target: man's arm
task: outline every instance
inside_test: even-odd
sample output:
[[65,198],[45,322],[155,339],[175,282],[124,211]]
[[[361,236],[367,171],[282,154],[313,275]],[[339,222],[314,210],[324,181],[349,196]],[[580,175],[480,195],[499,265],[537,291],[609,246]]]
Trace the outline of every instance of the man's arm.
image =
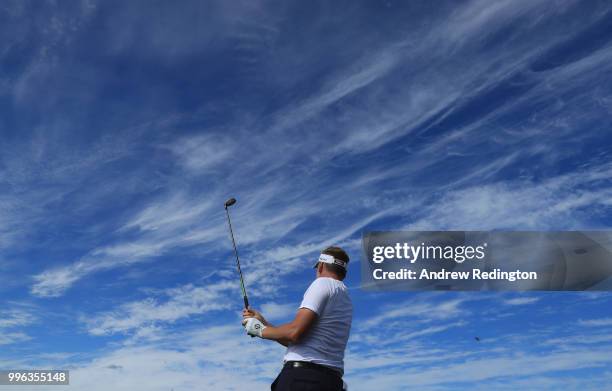
[[271,326],[266,327],[262,333],[262,338],[267,339],[274,340],[285,346],[299,342],[302,337],[308,332],[317,319],[317,314],[310,309],[300,308],[297,313],[293,321],[277,327]]
[[290,322],[277,327],[273,326],[268,322],[257,312],[251,309],[243,311],[243,316],[246,318],[250,316],[258,319],[266,326],[263,330],[262,334],[262,338],[276,341],[284,346],[296,343],[305,335],[315,322],[317,318],[317,314],[312,310],[305,308],[300,308],[297,313],[293,321]]

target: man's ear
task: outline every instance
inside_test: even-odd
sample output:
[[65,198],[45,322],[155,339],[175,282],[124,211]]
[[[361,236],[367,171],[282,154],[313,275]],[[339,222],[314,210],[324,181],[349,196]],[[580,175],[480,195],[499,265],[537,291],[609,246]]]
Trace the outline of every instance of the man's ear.
[[324,266],[323,267],[323,263],[320,262],[318,265],[317,270],[318,273],[321,274],[322,274]]

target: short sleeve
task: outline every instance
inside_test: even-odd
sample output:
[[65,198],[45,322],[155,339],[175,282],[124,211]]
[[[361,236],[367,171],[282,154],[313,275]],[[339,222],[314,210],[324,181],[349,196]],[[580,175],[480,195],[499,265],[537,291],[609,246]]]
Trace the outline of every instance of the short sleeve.
[[318,278],[311,284],[305,293],[301,304],[299,308],[306,308],[311,310],[320,316],[325,306],[330,295],[330,291],[322,278]]

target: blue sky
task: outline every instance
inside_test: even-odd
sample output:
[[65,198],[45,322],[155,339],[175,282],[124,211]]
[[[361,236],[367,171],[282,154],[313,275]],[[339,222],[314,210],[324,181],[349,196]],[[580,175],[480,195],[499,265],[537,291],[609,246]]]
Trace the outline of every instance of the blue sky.
[[346,379],[352,389],[427,390],[602,389],[612,381],[612,296],[607,293],[368,293],[359,291],[360,236],[363,231],[407,229],[549,230],[608,229],[612,221],[612,171],[610,119],[612,112],[612,6],[606,1],[479,1],[460,2],[285,2],[3,1],[0,9],[0,368],[70,368],[73,390],[144,390],[265,389],[280,369],[283,350],[272,343],[246,337],[240,325],[241,301],[222,204],[230,195],[239,199],[232,214],[250,301],[274,322],[289,321],[313,275],[311,267],[319,250],[333,243],[345,247],[352,257],[348,280],[355,306],[354,326],[346,358]]

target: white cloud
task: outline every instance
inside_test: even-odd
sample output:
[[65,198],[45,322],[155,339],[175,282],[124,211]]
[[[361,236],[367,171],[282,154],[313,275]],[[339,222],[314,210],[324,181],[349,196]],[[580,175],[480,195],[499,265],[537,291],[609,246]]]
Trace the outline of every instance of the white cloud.
[[214,221],[205,219],[206,214],[210,214],[213,200],[203,201],[188,197],[183,192],[161,199],[150,205],[145,206],[142,210],[116,231],[123,236],[131,236],[129,230],[135,229],[139,232],[134,240],[119,240],[114,243],[94,248],[81,258],[73,263],[48,269],[35,275],[31,292],[35,295],[43,297],[55,297],[63,295],[74,283],[87,276],[100,271],[147,262],[166,253],[174,248],[208,244],[208,253],[219,246],[217,240],[225,235],[225,228],[219,215]]
[[186,169],[195,171],[201,174],[208,170],[212,169],[236,153],[234,148],[235,144],[228,140],[217,134],[206,134],[181,139],[168,146],[179,162],[184,165]]
[[12,328],[25,326],[33,323],[37,319],[31,312],[18,309],[14,310],[0,310],[0,329],[7,328]]
[[[446,344],[439,347],[432,338],[420,338],[432,334],[445,333],[444,326],[432,326],[421,329],[421,334],[384,346],[370,345],[360,346],[358,342],[350,342],[346,360],[347,368],[345,378],[352,390],[366,390],[379,387],[391,390],[405,389],[405,384],[422,389],[447,389],[460,385],[466,387],[482,387],[486,384],[530,384],[528,380],[537,375],[539,380],[532,384],[547,384],[545,378],[563,371],[578,386],[587,384],[580,374],[612,363],[609,346],[610,338],[599,340],[598,345],[587,348],[578,344],[570,344],[557,349],[539,349],[536,355],[529,347],[540,344],[543,337],[555,335],[555,331],[540,329],[537,334],[523,333],[525,344],[510,343],[508,339],[488,340],[486,344]],[[94,391],[111,388],[121,390],[141,389],[166,391],[173,387],[177,391],[203,387],[208,389],[239,390],[248,387],[267,388],[280,369],[283,349],[272,342],[248,338],[238,324],[219,326],[209,322],[197,330],[156,330],[157,339],[130,340],[129,344],[108,349],[92,360],[71,361],[71,386]],[[459,322],[447,324],[448,327],[463,327]],[[234,376],[236,368],[241,368],[241,376]],[[401,338],[402,332],[387,336]],[[255,356],[259,358],[257,365],[251,365]],[[572,338],[579,340],[584,336],[573,334]]]
[[177,288],[169,289],[164,292],[165,300],[160,300],[153,298],[149,298],[139,301],[125,303],[115,310],[82,320],[87,324],[88,332],[93,335],[103,335],[136,331],[138,337],[155,337],[155,324],[168,324],[187,317],[198,315],[213,311],[228,310],[232,307],[229,302],[223,299],[228,291],[232,291],[236,284],[232,281],[222,281],[212,284],[201,286],[185,285]]
[[297,311],[297,306],[295,303],[281,304],[271,302],[267,303],[263,303],[261,306],[261,311],[264,315],[266,319],[270,321],[279,320],[286,322],[290,321]]
[[563,371],[567,372],[588,368],[595,368],[612,363],[612,357],[606,349],[576,349],[569,352],[565,351],[557,352],[541,352],[534,354],[523,352],[494,357],[476,358],[455,362],[451,361],[417,369],[405,368],[386,370],[371,374],[356,374],[352,377],[353,381],[348,384],[357,390],[369,390],[375,388],[382,388],[392,390],[404,389],[406,384],[422,389],[428,386],[436,386],[441,387],[452,384],[461,384],[470,385],[496,379],[506,379],[511,382],[517,379],[516,373],[521,373],[519,380],[532,376]]
[[[113,389],[118,391],[131,390],[167,391],[171,389],[178,391],[196,389],[241,390],[254,387],[262,389],[268,387],[281,365],[282,349],[278,346],[259,339],[252,339],[245,335],[237,322],[235,326],[205,326],[201,330],[177,333],[164,333],[161,342],[149,342],[115,348],[91,360],[71,364],[71,387],[93,391]],[[235,376],[236,368],[240,368],[240,376]],[[255,365],[252,364],[255,358],[260,358]]]
[[0,332],[0,345],[5,345],[16,344],[22,342],[28,341],[32,339],[30,336],[24,333],[20,332]]
[[578,323],[582,326],[597,327],[601,327],[612,326],[612,318],[601,318],[597,319],[592,319],[584,320],[580,319]]
[[16,309],[6,309],[0,310],[0,345],[11,345],[31,340],[32,338],[23,331],[23,328],[36,322],[38,318],[29,310],[18,308]]
[[435,300],[435,295],[426,295],[418,300],[414,300],[395,305],[388,305],[384,307],[380,314],[371,317],[365,321],[359,324],[359,328],[365,330],[384,325],[386,323],[400,319],[407,319],[414,318],[424,322],[438,321],[467,316],[467,312],[461,308],[461,304],[469,300],[465,298],[460,298],[444,300]]
[[589,333],[591,334],[577,335],[567,335],[560,337],[556,337],[547,339],[541,342],[543,346],[544,345],[549,345],[557,347],[565,348],[572,347],[578,347],[586,345],[604,346],[607,344],[612,343],[612,335],[608,334],[601,334]]
[[553,177],[538,183],[530,181],[509,181],[471,187],[447,192],[443,197],[425,211],[425,216],[405,228],[408,229],[423,229],[427,228],[444,229],[500,229],[504,228],[543,229],[550,227],[561,229],[584,228],[588,215],[580,216],[581,208],[592,208],[609,202],[608,190],[597,189],[589,190],[588,186],[604,177],[612,178],[609,164],[583,171]]
[[32,294],[43,297],[55,297],[59,296],[84,274],[85,271],[89,271],[89,268],[84,268],[82,263],[78,263],[69,268],[63,267],[44,271],[33,278],[35,282],[31,289]]

